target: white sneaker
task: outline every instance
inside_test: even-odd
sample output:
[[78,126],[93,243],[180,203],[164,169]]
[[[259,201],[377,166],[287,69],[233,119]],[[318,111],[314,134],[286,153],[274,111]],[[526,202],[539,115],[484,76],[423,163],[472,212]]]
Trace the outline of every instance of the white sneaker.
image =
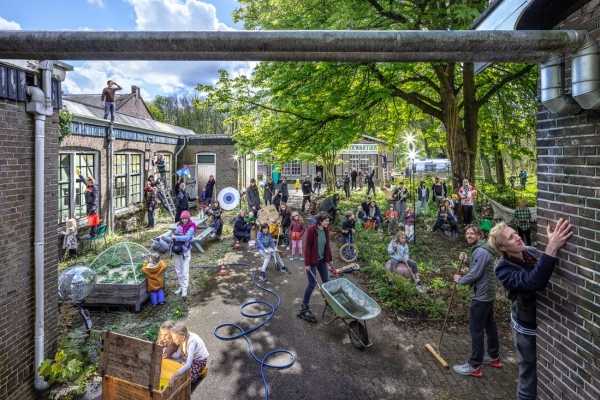
[[177,295],[181,294],[182,290],[183,289],[179,288],[175,290],[174,294]]
[[294,260],[294,257],[289,257],[289,260],[292,261]]

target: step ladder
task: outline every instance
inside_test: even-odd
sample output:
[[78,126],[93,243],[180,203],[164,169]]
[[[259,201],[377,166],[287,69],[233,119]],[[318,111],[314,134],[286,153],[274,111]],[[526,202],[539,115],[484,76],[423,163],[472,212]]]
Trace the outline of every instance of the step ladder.
[[175,218],[176,208],[173,200],[169,190],[165,188],[163,181],[159,179],[156,184],[159,199],[163,207],[168,211],[172,218]]

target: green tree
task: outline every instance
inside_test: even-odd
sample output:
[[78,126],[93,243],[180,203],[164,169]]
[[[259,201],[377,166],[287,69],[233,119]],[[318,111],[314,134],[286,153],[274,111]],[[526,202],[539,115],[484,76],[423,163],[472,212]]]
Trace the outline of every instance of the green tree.
[[[245,131],[268,142],[286,142],[287,148],[282,153],[291,150],[290,144],[296,143],[308,148],[308,153],[315,154],[319,143],[329,147],[335,142],[339,145],[348,143],[366,130],[387,130],[381,116],[399,118],[391,106],[398,99],[439,122],[446,132],[445,146],[452,163],[455,184],[462,177],[474,177],[479,138],[478,121],[479,112],[505,85],[528,75],[533,66],[505,66],[501,69],[488,69],[475,77],[473,63],[440,62],[415,64],[387,63],[354,64],[336,63],[260,63],[252,79],[224,81],[223,76],[217,86],[225,91],[220,99],[243,103],[247,111],[255,111],[259,116],[244,119],[246,123],[254,119],[254,127],[246,127]],[[349,0],[339,1],[305,0],[301,2],[289,0],[240,0],[241,6],[234,15],[249,29],[399,29],[427,30],[467,29],[489,2],[482,0],[423,0],[410,2],[402,0]],[[284,135],[297,137],[289,140]],[[343,140],[333,140],[341,135]]]

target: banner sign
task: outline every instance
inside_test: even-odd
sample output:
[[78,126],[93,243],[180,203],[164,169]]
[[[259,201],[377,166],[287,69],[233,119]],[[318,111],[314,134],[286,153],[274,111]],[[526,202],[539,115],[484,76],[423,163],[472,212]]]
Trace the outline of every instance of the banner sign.
[[377,154],[378,152],[378,145],[376,144],[371,144],[361,143],[359,144],[354,144],[350,145],[350,147],[342,152],[342,154]]

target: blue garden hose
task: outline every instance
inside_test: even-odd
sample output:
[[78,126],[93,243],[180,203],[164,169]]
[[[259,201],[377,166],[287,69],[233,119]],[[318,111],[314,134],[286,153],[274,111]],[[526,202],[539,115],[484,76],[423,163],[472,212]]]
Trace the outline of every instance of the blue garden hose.
[[[274,291],[262,286],[257,282],[253,272],[252,279],[254,285],[272,295],[277,299],[274,305],[265,301],[259,300],[252,300],[245,303],[240,306],[240,314],[247,318],[259,318],[266,317],[266,319],[256,326],[244,330],[241,326],[231,323],[224,323],[217,326],[213,331],[214,336],[223,341],[232,341],[240,338],[244,338],[248,346],[248,350],[253,359],[260,365],[260,371],[261,377],[265,390],[264,400],[269,400],[269,388],[265,368],[279,369],[280,370],[289,368],[295,363],[296,357],[291,351],[284,349],[277,349],[267,352],[262,358],[255,354],[254,349],[249,337],[253,333],[271,321],[275,313],[278,309],[281,303],[281,297]],[[288,363],[277,365],[271,364],[267,361],[276,354],[286,354],[291,358]],[[256,313],[245,312],[245,308],[253,305],[258,305],[265,306],[268,310],[264,312]],[[229,336],[220,335],[218,331],[227,327],[234,328],[240,332]]]

